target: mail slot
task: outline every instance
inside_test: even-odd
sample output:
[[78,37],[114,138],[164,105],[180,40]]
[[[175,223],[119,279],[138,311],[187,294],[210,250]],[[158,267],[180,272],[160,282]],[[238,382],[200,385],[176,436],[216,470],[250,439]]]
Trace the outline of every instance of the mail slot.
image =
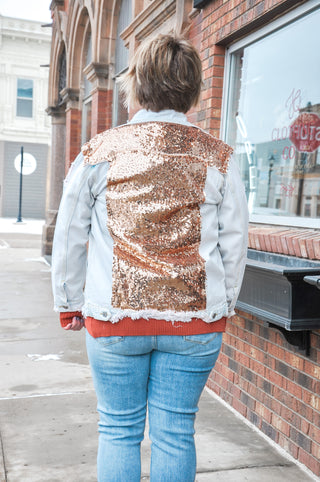
[[310,277],[320,275],[320,262],[249,249],[243,283],[236,307],[241,310],[288,331],[311,330],[320,328],[320,293],[315,282],[310,284]]

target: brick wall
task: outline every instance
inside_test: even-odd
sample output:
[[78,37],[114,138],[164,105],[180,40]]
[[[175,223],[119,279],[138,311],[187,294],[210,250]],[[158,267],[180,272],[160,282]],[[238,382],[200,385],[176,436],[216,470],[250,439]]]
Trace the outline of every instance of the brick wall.
[[75,160],[80,151],[81,145],[81,111],[75,108],[71,108],[66,111],[66,161],[65,168],[67,173],[71,163]]
[[[277,330],[264,326],[262,321],[244,312],[228,321],[222,351],[208,382],[208,386],[223,399],[278,444],[316,474],[320,474],[320,331],[313,332],[311,336],[311,356],[307,357],[301,354],[286,341]],[[204,83],[199,107],[189,115],[190,121],[194,122],[214,135],[220,137],[221,112],[225,58],[225,47],[235,41],[251,33],[305,1],[294,2],[285,0],[216,0],[211,2],[192,21],[189,37],[195,46],[199,48],[203,66]],[[249,247],[261,250],[320,260],[320,231],[279,227],[250,226]]]
[[253,249],[270,252],[317,260],[320,260],[320,230],[304,229],[299,229],[283,227],[272,227],[250,226],[249,231],[249,247]]
[[311,350],[310,357],[306,357],[298,352],[287,342],[277,330],[267,327],[258,319],[242,312],[228,321],[222,351],[208,382],[210,388],[269,437],[316,474],[320,476],[320,330],[311,333]]
[[[267,435],[316,474],[320,476],[320,332],[313,332],[311,338],[311,356],[305,357],[290,346],[276,330],[265,327],[262,321],[243,312],[228,321],[221,354],[208,382],[209,387]],[[199,12],[193,12],[189,37],[199,50],[203,65],[203,86],[200,105],[189,114],[189,120],[220,138],[220,129],[225,59],[225,48],[234,41],[254,31],[288,10],[304,2],[288,0],[212,0],[207,7]],[[251,226],[249,240],[251,248],[320,260],[320,235],[317,231],[288,228],[262,227]],[[111,126],[112,91],[96,91],[92,98],[92,136]],[[68,109],[66,116],[66,150],[67,164],[79,153],[81,134],[81,112],[75,109]],[[69,8],[66,0],[64,8]]]
[[196,120],[198,125],[208,131],[213,135],[219,137],[220,133],[222,96],[223,90],[223,81],[225,58],[225,45],[229,45],[234,41],[243,37],[249,33],[253,32],[282,14],[305,2],[307,0],[299,0],[295,2],[291,0],[212,0],[201,12],[199,16],[193,19],[189,37],[199,49],[203,64],[204,82],[200,107]]
[[112,106],[113,92],[112,90],[102,91],[97,90],[93,93],[92,98],[92,118],[91,135],[92,137],[101,132],[107,129],[112,127]]

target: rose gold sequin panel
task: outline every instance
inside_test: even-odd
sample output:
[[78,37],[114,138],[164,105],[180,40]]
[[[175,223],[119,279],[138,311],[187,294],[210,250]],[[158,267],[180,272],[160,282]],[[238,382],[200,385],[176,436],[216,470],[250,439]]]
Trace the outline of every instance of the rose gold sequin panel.
[[[196,129],[171,124],[150,123],[138,125],[131,125],[109,131],[107,147],[103,147],[106,141],[94,146],[94,157],[97,162],[101,162],[107,158],[111,162],[107,178],[107,194],[108,228],[114,242],[112,307],[135,310],[151,310],[196,311],[206,309],[205,275],[205,263],[199,253],[201,227],[200,206],[204,201],[204,188],[206,179],[207,163],[203,161],[201,151],[206,150],[210,158],[210,153],[199,140],[199,132],[206,137],[204,133]],[[215,154],[215,161],[222,170],[226,167],[224,160]],[[93,163],[93,158],[87,161]]]

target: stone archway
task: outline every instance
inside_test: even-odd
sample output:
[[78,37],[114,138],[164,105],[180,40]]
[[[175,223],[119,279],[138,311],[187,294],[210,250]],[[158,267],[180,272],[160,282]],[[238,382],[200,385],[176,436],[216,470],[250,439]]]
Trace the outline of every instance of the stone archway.
[[49,83],[49,105],[47,112],[51,116],[52,126],[52,144],[50,160],[50,167],[48,171],[48,183],[46,221],[43,231],[42,244],[42,254],[45,256],[51,256],[52,244],[57,214],[62,194],[65,169],[65,154],[66,122],[65,103],[63,100],[62,93],[66,85],[66,72],[67,68],[66,61],[67,57],[66,52],[66,47],[64,41],[55,37],[56,42],[53,43],[53,49],[51,58],[52,62],[51,67]]

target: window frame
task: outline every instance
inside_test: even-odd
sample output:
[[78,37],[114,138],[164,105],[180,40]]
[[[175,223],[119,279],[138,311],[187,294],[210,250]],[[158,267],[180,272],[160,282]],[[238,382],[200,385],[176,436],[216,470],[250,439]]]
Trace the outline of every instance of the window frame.
[[[226,48],[222,103],[222,109],[220,135],[222,140],[226,141],[227,138],[228,118],[230,111],[230,104],[232,97],[233,82],[232,81],[232,71],[234,67],[234,59],[233,54],[242,49],[262,39],[294,22],[320,8],[320,0],[310,0],[305,4],[298,6],[293,10],[256,31],[250,34]],[[308,218],[303,216],[297,217],[256,214],[250,213],[249,218],[250,223],[286,226],[293,227],[302,227],[320,229],[320,219],[312,218]]]

